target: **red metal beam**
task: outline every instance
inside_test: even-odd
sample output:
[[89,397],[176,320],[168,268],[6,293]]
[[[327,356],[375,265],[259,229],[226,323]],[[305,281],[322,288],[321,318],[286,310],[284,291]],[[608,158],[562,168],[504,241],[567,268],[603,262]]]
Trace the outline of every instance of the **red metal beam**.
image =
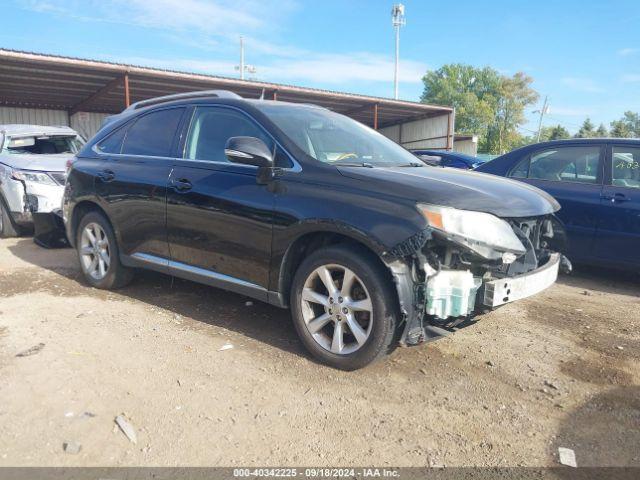
[[128,79],[126,75],[114,78],[101,88],[83,100],[72,107],[68,113],[71,115],[88,108],[97,100],[104,96],[104,95],[121,86],[125,81],[125,96],[127,96],[128,83]]
[[373,109],[373,126],[374,130],[377,130],[378,128],[378,103],[375,103]]
[[123,79],[124,86],[125,104],[125,108],[128,108],[130,105],[130,97],[129,78],[128,73],[125,73]]

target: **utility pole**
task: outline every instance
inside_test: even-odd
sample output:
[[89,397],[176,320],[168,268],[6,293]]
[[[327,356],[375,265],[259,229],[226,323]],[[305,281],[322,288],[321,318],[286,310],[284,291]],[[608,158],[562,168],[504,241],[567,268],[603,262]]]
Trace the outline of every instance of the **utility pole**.
[[235,70],[240,72],[240,79],[243,80],[245,79],[245,71],[251,74],[255,74],[257,70],[253,65],[249,65],[245,64],[244,45],[244,41],[243,36],[240,36],[240,65],[235,66]]
[[240,67],[239,65],[240,71],[240,76],[241,80],[244,80],[244,73],[245,69],[244,60],[244,45],[243,38],[244,37],[240,36]]
[[406,25],[405,16],[405,8],[403,4],[394,4],[392,10],[392,24],[395,30],[395,58],[394,81],[394,97],[397,101],[399,94],[398,90],[399,72],[399,57],[400,27]]
[[540,113],[538,129],[536,142],[539,142],[540,140],[543,116],[548,113],[548,98],[546,95],[545,97],[542,109],[538,111],[534,111],[534,113]]

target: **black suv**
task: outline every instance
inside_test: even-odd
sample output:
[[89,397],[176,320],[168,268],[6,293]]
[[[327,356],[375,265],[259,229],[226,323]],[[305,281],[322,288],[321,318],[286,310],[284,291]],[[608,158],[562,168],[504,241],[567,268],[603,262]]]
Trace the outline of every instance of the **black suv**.
[[64,216],[68,238],[76,246],[83,273],[91,286],[108,289],[122,287],[131,280],[134,268],[147,268],[232,291],[291,310],[297,333],[310,352],[323,362],[345,370],[361,368],[399,344],[412,345],[436,338],[472,323],[474,313],[534,294],[554,283],[562,257],[555,252],[564,234],[553,213],[560,207],[551,197],[534,187],[489,175],[426,166],[408,151],[360,123],[318,106],[244,99],[230,92],[212,91],[168,96],[136,103],[108,121],[78,155],[69,171],[64,200]]

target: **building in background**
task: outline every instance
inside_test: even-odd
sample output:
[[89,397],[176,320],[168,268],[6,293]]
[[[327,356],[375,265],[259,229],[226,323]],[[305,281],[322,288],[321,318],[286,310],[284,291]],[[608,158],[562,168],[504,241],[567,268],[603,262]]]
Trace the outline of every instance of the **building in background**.
[[453,147],[453,151],[461,153],[472,156],[477,156],[478,148],[478,136],[476,135],[455,134]]
[[131,103],[159,96],[191,91],[221,89],[230,90],[246,98],[259,98],[320,105],[348,116],[378,130],[390,138],[410,148],[428,148],[453,149],[453,109],[449,107],[295,86],[184,72],[9,50],[0,49],[0,124],[21,123],[70,126],[88,139],[99,129],[104,117],[121,111]]

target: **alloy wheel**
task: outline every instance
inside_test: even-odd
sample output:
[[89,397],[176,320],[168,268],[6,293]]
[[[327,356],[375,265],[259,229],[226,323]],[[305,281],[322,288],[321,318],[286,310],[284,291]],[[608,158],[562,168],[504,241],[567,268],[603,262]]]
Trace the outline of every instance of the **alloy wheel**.
[[352,353],[358,350],[365,344],[371,333],[373,322],[373,310],[371,298],[362,280],[352,270],[340,265],[331,264],[318,267],[307,278],[304,285],[301,298],[302,313],[305,325],[315,342],[325,349],[335,354],[344,355]]
[[82,267],[85,273],[96,280],[102,280],[106,275],[111,261],[110,252],[111,254],[108,238],[103,228],[96,223],[88,223],[82,232],[80,244],[80,255]]

